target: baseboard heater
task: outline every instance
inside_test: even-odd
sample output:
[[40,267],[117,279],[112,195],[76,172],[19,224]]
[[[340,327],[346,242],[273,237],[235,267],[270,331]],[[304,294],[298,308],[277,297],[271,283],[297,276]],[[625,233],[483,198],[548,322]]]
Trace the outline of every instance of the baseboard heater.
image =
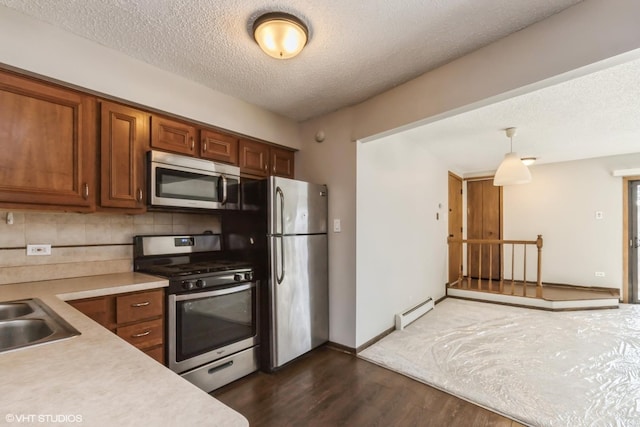
[[434,308],[434,302],[432,298],[428,298],[428,299],[416,305],[402,313],[396,314],[395,317],[395,330],[401,330]]

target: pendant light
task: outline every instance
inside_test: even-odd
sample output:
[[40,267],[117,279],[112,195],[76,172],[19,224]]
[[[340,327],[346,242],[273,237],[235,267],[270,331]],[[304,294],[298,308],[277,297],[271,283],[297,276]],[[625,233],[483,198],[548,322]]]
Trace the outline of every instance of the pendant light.
[[308,29],[302,20],[293,15],[281,12],[272,12],[263,15],[256,19],[253,25],[253,32],[255,41],[266,54],[277,59],[289,59],[299,54],[306,45],[308,38]]
[[532,180],[530,171],[517,154],[513,152],[513,137],[516,133],[516,128],[506,128],[506,135],[510,140],[510,152],[506,154],[502,162],[499,166],[494,176],[493,185],[496,186],[503,186],[529,183]]

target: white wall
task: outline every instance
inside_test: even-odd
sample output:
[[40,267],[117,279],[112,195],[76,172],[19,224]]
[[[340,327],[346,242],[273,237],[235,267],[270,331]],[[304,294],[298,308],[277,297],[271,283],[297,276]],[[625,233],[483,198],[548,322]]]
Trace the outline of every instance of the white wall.
[[[329,287],[330,309],[330,341],[352,347],[355,340],[356,326],[355,300],[356,292],[355,286],[356,276],[355,266],[356,246],[356,198],[356,142],[351,140],[350,131],[352,126],[350,110],[346,109],[338,113],[325,116],[318,123],[312,120],[302,124],[301,151],[296,154],[296,178],[308,181],[327,184],[329,195],[329,227],[332,231],[333,219],[340,219],[342,232],[338,233],[329,232]],[[314,135],[321,129],[326,133],[326,139],[321,143],[315,142]]]
[[[308,121],[301,128],[302,149],[296,156],[296,170],[304,177],[303,168],[312,167],[314,181],[329,183],[331,192],[340,196],[329,200],[334,212],[355,222],[356,210],[356,175],[342,169],[356,168],[355,151],[352,141],[374,139],[376,134],[397,132],[398,128],[427,122],[504,99],[599,69],[625,59],[624,54],[640,47],[640,26],[636,24],[640,12],[640,2],[633,0],[587,0],[577,5],[470,54],[351,108]],[[355,334],[341,332],[367,326],[353,324],[356,306],[356,266],[355,262],[356,236],[354,231],[348,230],[330,244],[330,280],[339,280],[330,284],[331,298],[331,340],[354,349],[360,343]],[[317,150],[306,150],[318,130],[329,130],[335,140],[325,146],[322,155],[316,159]]]
[[0,6],[0,62],[24,70],[94,91],[243,134],[294,148],[299,148],[299,137],[297,124],[293,121],[243,101],[210,89],[88,40],[67,32],[8,8]]
[[447,277],[447,191],[448,175],[446,166],[418,144],[388,137],[378,141],[357,144],[357,223],[356,348],[394,325],[394,315],[405,310],[430,297],[437,299],[444,296]]
[[[623,187],[622,178],[612,176],[612,170],[640,167],[640,154],[635,154],[534,166],[530,168],[533,180],[530,184],[504,187],[504,235],[506,239],[534,240],[537,234],[543,234],[543,282],[564,283],[576,285],[618,288],[622,291],[623,278],[622,251],[623,214],[622,207]],[[527,277],[535,277],[533,261],[528,267]],[[595,211],[603,211],[603,220],[595,219]],[[605,277],[595,277],[596,271],[605,273]]]

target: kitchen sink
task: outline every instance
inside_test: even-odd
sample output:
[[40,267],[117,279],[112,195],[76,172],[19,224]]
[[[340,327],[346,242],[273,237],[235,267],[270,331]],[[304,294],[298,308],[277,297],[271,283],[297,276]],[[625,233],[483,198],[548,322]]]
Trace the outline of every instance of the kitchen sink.
[[10,319],[21,317],[28,314],[33,313],[33,309],[28,303],[24,302],[5,302],[0,304],[0,321]]
[[0,302],[0,353],[30,346],[47,343],[79,335],[80,333],[39,299],[34,298],[17,301]]

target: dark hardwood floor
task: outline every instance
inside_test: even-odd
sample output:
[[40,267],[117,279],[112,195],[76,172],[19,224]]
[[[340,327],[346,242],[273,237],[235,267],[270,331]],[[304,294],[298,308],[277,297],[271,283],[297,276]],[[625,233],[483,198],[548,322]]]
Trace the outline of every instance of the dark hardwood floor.
[[463,426],[521,426],[511,420],[438,390],[343,352],[325,346],[313,351],[274,374],[258,372],[213,392],[213,396],[245,416],[252,426]]

